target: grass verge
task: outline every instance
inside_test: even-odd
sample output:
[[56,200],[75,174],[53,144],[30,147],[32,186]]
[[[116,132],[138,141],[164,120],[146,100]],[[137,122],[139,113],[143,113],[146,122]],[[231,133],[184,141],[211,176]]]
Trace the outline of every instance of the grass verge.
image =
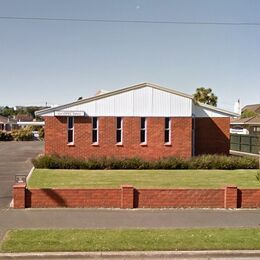
[[260,183],[256,177],[257,170],[71,170],[35,169],[28,183],[29,188],[117,188],[124,184],[132,185],[137,188],[189,188],[221,188],[230,184],[236,185],[241,188],[260,188]]
[[115,229],[97,229],[93,230],[75,229],[51,230],[13,230],[8,232],[1,246],[1,252],[36,252],[89,251],[151,251],[156,250],[160,251],[173,250],[227,250],[260,249],[260,228],[208,228],[206,229]]

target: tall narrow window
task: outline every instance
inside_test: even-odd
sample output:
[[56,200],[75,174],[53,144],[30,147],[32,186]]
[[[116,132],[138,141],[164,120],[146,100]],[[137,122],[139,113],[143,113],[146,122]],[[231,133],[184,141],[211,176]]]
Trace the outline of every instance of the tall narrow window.
[[92,120],[92,143],[98,143],[98,119],[97,117],[93,117]]
[[74,142],[74,118],[72,117],[68,117],[67,119],[67,123],[68,139],[68,144],[73,144]]
[[147,124],[146,119],[145,117],[141,117],[141,121],[140,136],[140,142],[144,144],[146,144],[147,140]]
[[123,143],[122,142],[122,132],[123,134],[122,127],[123,121],[121,117],[117,117],[116,126],[116,142],[119,144]]
[[171,119],[168,117],[166,117],[165,120],[165,129],[164,140],[165,144],[170,144],[171,142]]

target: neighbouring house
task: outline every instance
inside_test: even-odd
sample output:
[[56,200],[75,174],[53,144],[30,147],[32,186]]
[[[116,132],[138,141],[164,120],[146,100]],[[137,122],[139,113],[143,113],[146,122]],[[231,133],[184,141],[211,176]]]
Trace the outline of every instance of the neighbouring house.
[[45,123],[45,154],[53,154],[85,158],[102,157],[141,157],[145,159],[152,159],[175,156],[186,157],[202,154],[229,154],[230,142],[229,128],[230,124],[230,117],[238,116],[237,114],[218,108],[196,102],[192,96],[171,89],[148,83],[143,83],[109,92],[101,91],[95,96],[83,99],[67,104],[37,111],[35,115],[44,117]]
[[252,105],[248,105],[244,107],[243,106],[242,112],[247,111],[251,111],[259,115],[260,115],[260,104],[250,104]]
[[9,117],[5,117],[1,115],[0,116],[0,131],[6,131],[8,132],[18,128],[20,127],[17,125],[17,121],[13,119],[7,118]]
[[259,135],[260,137],[260,115],[258,115],[253,117],[247,118],[239,118],[231,119],[231,131],[229,132],[233,133],[249,135]]
[[29,122],[33,121],[33,116],[29,114],[17,114],[15,117],[16,120],[18,121]]

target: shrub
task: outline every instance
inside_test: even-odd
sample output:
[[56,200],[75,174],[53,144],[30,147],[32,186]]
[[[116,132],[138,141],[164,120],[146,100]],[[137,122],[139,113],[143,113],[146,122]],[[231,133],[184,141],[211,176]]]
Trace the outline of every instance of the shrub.
[[238,157],[234,156],[216,155],[200,155],[202,156],[193,157],[190,159],[188,164],[190,169],[231,169],[229,170],[236,169],[256,169],[257,167],[257,161],[255,158],[251,157]]
[[12,141],[13,139],[12,135],[10,134],[12,133],[4,132],[5,131],[0,131],[0,141]]
[[12,131],[12,133],[11,133],[14,140],[19,141],[30,141],[34,140],[34,136],[30,128],[23,128],[16,130]]
[[45,128],[41,127],[38,132],[39,134],[39,138],[40,140],[44,140],[44,136],[45,132],[44,134],[44,129]]
[[256,174],[256,178],[259,182],[260,184],[260,170],[258,170]]
[[140,158],[135,157],[131,158],[93,158],[87,160],[75,158],[58,156],[59,155],[43,155],[45,156],[40,156],[32,160],[33,163],[36,168],[63,169],[231,169],[257,169],[258,163],[256,158],[246,157],[240,157],[216,155],[205,155],[194,157],[187,159],[179,158],[175,157],[167,158],[162,158],[157,160],[151,161],[147,161]]

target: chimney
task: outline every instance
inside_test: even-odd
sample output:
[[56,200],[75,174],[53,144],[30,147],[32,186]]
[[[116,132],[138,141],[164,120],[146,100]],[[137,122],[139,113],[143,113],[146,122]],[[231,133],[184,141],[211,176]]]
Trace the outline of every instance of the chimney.
[[241,108],[240,99],[237,99],[239,100],[235,102],[234,107],[234,112],[240,115],[241,115]]

